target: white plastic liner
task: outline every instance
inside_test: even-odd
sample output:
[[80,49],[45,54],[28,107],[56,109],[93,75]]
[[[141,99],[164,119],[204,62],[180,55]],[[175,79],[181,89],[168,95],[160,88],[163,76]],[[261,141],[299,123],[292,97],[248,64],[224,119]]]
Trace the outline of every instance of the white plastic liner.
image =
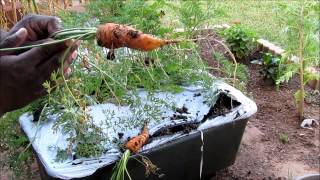
[[[71,156],[64,162],[55,162],[57,147],[64,148],[69,144],[66,140],[68,136],[63,134],[59,131],[53,131],[52,128],[54,122],[58,116],[52,115],[47,121],[39,123],[33,121],[33,116],[27,113],[18,118],[23,130],[29,138],[36,153],[48,174],[53,177],[64,179],[79,178],[89,176],[94,173],[97,169],[112,163],[119,159],[120,152],[110,144],[105,145],[111,149],[99,158],[84,158],[73,160]],[[257,110],[256,104],[251,100],[245,96],[238,90],[227,84],[222,82],[215,82],[212,87],[217,93],[224,93],[233,99],[241,103],[241,105],[235,107],[233,111],[223,116],[219,116],[212,119],[208,119],[195,130],[191,133],[217,126],[233,121],[247,118],[254,114]],[[190,114],[186,114],[188,117],[187,121],[193,121],[200,122],[209,111],[210,107],[204,103],[204,95],[203,88],[199,86],[190,86],[185,88],[182,93],[175,94],[164,92],[155,93],[156,97],[176,103],[176,107],[186,106]],[[130,111],[129,107],[120,107],[113,104],[104,104],[89,107],[89,112],[94,121],[97,125],[106,119],[105,112],[114,112],[116,117],[123,117],[133,115]],[[170,120],[170,116],[175,112],[170,109],[164,109],[162,113],[164,118],[160,124],[153,122],[149,123],[149,127],[151,135],[160,129],[171,125],[175,123],[185,123],[186,121]],[[156,139],[143,147],[141,151],[148,151],[153,148],[166,143],[188,135],[181,133],[176,134]],[[125,131],[121,129],[106,128],[102,129],[110,137],[117,137],[118,132],[124,132],[124,138],[138,134],[141,127]],[[146,101],[147,93],[141,89],[139,96]],[[201,93],[201,96],[195,96],[196,93]]]

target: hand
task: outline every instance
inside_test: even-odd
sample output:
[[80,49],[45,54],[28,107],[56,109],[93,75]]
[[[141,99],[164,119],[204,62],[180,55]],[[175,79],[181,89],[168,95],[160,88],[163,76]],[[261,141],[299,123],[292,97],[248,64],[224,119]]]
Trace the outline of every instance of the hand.
[[[41,96],[45,95],[46,92],[42,85],[45,81],[50,79],[51,73],[59,68],[61,63],[60,59],[71,44],[70,42],[66,42],[47,46],[33,48],[24,52],[11,52],[4,54],[5,53],[0,54],[0,114],[22,107],[26,105]],[[52,40],[47,38],[54,32],[59,29],[58,20],[52,17],[35,15],[24,18],[7,33],[4,38],[0,39],[0,48],[18,47],[26,43],[32,43],[40,41],[50,41]],[[70,52],[67,55],[66,61],[64,61],[64,73],[67,77],[71,72],[70,65],[77,55],[76,50],[78,46],[78,42],[72,45]]]
[[[23,17],[23,19],[18,22],[6,35],[6,37],[13,35],[22,28],[24,28],[27,30],[28,34],[26,37],[25,41],[28,42],[32,42],[37,41],[48,38],[50,35],[57,31],[62,29],[61,25],[60,24],[60,19],[56,17],[52,16],[34,15],[28,15]],[[8,39],[7,40],[9,41],[4,43],[6,44],[1,46],[6,47],[15,39]]]
[[[35,44],[43,42],[44,39],[46,39],[52,34],[57,31],[61,29],[60,20],[59,18],[53,16],[33,15],[27,15],[20,21],[7,33],[2,31],[1,33],[0,40],[0,49],[3,48],[15,47],[20,46],[24,44]],[[14,52],[0,52],[0,55],[18,53],[22,51],[16,51]]]

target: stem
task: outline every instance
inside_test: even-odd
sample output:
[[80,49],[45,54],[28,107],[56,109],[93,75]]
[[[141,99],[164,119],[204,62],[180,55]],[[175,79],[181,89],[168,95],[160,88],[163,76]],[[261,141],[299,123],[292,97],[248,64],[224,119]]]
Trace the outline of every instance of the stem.
[[[71,48],[74,44],[76,41],[65,51],[65,52],[62,58],[61,59],[61,69],[60,67],[62,78],[67,90],[68,91],[75,102],[79,107],[81,111],[81,106],[78,100],[76,99],[68,85],[66,80],[64,76],[64,61]],[[83,35],[77,38],[76,40],[82,39],[80,38],[87,35],[88,34],[83,34]]]
[[16,1],[14,0],[12,2],[12,7],[13,19],[14,23],[17,23],[17,14]]
[[301,90],[300,97],[298,110],[299,112],[299,117],[300,121],[302,121],[304,117],[304,93],[305,95],[304,88],[304,2],[302,1],[300,16],[299,36],[299,47],[300,71],[300,92]]
[[233,72],[233,86],[235,85],[236,79],[237,66],[238,66],[237,62],[234,55],[228,47],[227,45],[226,45],[222,42],[213,38],[213,40],[224,47],[230,55],[235,65],[235,68]]
[[126,87],[122,84],[114,79],[111,75],[108,74],[100,68],[93,63],[92,63],[89,61],[88,63],[99,71],[101,72],[99,73],[101,73],[108,77],[113,81],[119,85],[123,88],[126,89]]
[[72,46],[70,46],[65,52],[62,58],[61,59],[61,67],[60,69],[63,81],[67,90],[74,101],[79,107],[81,110],[81,106],[77,99],[76,99],[68,85],[64,75],[64,61]]
[[49,45],[60,43],[71,39],[74,39],[80,36],[78,35],[79,36],[75,36],[69,37],[64,39],[51,41],[39,44],[32,45],[19,47],[13,48],[4,48],[0,49],[0,52],[7,51],[19,50],[26,49],[30,49],[35,47],[39,47]]
[[122,156],[118,163],[115,165],[112,176],[111,175],[111,180],[124,180],[124,178],[125,172],[128,176],[129,180],[132,180],[126,167],[130,156],[131,155],[130,150],[126,150],[122,155]]
[[36,131],[32,139],[29,143],[20,154],[19,157],[25,152],[26,152],[35,140],[40,126],[39,127],[43,114],[43,113],[48,104],[45,104],[42,109],[40,113],[40,114],[37,125],[36,126]]
[[34,9],[34,11],[37,13],[35,14],[39,14],[39,11],[35,0],[32,0],[33,5]]
[[118,98],[115,93],[109,85],[105,78],[102,76],[103,81],[104,81],[107,86],[107,87],[110,91],[110,92],[114,97],[118,103],[119,107],[121,104],[121,103],[119,99]]
[[95,37],[96,31],[96,29],[94,28],[81,28],[77,29],[73,28],[74,29],[68,29],[64,30],[54,33],[51,37],[55,39],[55,40],[38,44],[24,46],[11,48],[4,48],[0,49],[0,52],[7,51],[19,50],[26,49],[30,49],[36,47],[40,47],[55,44],[59,43],[72,39],[76,39],[80,40],[83,39],[87,40],[92,38]]

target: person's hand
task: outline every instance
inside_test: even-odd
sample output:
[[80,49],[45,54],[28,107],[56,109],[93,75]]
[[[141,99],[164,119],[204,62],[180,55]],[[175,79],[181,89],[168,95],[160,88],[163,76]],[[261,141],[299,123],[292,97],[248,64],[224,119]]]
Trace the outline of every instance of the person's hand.
[[[64,75],[67,76],[71,73],[70,65],[77,55],[76,50],[78,46],[78,43],[72,43],[69,41],[67,42],[41,47],[33,48],[23,52],[10,52],[5,54],[0,52],[0,114],[22,107],[26,105],[41,96],[45,95],[46,92],[42,85],[45,81],[50,79],[51,73],[59,69],[61,62],[60,60],[67,49],[70,47],[70,51],[68,53],[64,62]],[[51,41],[48,36],[59,29],[59,22],[56,18],[45,16],[32,15],[24,18],[6,34],[6,37],[0,39],[0,48],[6,48],[17,47],[27,43],[34,43],[47,41]]]
[[[44,39],[47,39],[50,35],[59,30],[61,30],[60,19],[56,17],[52,16],[34,15],[27,15],[21,20],[16,24],[14,26],[8,33],[3,33],[0,44],[0,49],[3,48],[18,46],[25,43],[32,43],[34,44],[39,42],[36,42]],[[16,40],[21,40],[21,42],[16,42]],[[20,29],[20,32],[22,29],[22,32],[17,33]],[[27,33],[26,35],[25,32],[24,32],[26,29]],[[20,37],[19,36],[24,36],[22,37],[24,38]]]

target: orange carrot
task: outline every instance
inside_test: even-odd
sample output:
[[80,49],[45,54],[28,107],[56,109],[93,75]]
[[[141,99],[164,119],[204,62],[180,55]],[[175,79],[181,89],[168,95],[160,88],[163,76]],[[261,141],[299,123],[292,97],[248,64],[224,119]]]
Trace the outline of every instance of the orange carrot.
[[147,124],[145,124],[143,128],[143,129],[139,135],[132,138],[127,142],[125,146],[126,146],[126,148],[130,150],[132,153],[136,153],[140,150],[143,145],[145,145],[148,140],[149,136],[148,127],[147,129]]
[[108,23],[98,27],[96,35],[96,38],[99,46],[105,47],[110,49],[114,49],[122,47],[126,47],[143,51],[150,51],[168,44],[176,43],[179,41],[169,40],[165,40],[154,37],[151,35],[142,33],[142,32],[135,29],[131,27],[124,25],[117,24],[113,23]]

